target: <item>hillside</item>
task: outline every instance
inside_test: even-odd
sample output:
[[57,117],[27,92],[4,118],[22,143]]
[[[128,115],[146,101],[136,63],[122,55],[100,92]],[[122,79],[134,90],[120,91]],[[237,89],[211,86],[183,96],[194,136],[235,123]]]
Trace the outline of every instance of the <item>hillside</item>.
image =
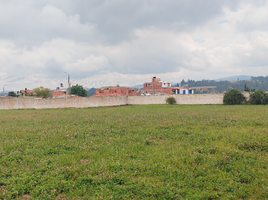
[[195,93],[219,93],[230,90],[231,88],[235,88],[241,91],[244,91],[246,85],[250,90],[257,89],[261,89],[265,91],[268,91],[268,76],[264,77],[262,76],[254,77],[252,76],[249,80],[245,80],[227,81],[206,80],[199,81],[191,80],[186,81],[182,80],[181,85],[185,87],[190,87],[194,89],[195,89]]
[[218,81],[232,81],[243,80],[247,80],[251,79],[251,76],[241,75],[239,76],[234,76],[228,77],[217,79],[215,80]]

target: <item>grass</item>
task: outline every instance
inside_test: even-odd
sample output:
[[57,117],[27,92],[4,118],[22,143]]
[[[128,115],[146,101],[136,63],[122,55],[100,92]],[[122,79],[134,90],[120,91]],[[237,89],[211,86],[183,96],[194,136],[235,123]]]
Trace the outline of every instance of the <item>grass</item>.
[[141,106],[129,106],[98,108],[76,109],[13,110],[0,110],[0,199],[180,199],[268,199],[268,107],[244,105],[238,106],[210,105],[143,105]]

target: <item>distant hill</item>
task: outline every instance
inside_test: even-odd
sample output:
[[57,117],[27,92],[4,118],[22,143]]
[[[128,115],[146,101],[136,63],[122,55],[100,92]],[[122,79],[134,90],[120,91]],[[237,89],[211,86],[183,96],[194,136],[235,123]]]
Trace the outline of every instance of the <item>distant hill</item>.
[[229,79],[231,81],[223,80],[217,80],[219,81],[213,80],[204,80],[200,81],[190,80],[186,81],[182,80],[181,85],[186,87],[190,87],[194,89],[196,94],[197,93],[220,93],[225,91],[229,91],[230,89],[235,88],[239,90],[240,91],[244,91],[245,87],[249,88],[249,90],[260,89],[265,90],[263,91],[268,91],[268,76],[265,77],[261,76],[256,77],[242,76],[236,76]]
[[141,85],[136,85],[132,87],[137,88],[140,89],[138,88],[143,88],[143,84],[139,84]]
[[87,89],[88,93],[88,96],[93,96],[91,95],[95,94],[95,92],[96,88],[89,88],[91,89]]
[[251,78],[251,76],[244,75],[240,75],[238,76],[234,76],[223,78],[217,79],[214,81],[230,81],[245,80],[250,80]]
[[[4,95],[8,95],[9,92],[13,92],[17,93],[17,91],[9,90],[5,90],[4,93]],[[0,91],[0,96],[3,96],[3,91]]]

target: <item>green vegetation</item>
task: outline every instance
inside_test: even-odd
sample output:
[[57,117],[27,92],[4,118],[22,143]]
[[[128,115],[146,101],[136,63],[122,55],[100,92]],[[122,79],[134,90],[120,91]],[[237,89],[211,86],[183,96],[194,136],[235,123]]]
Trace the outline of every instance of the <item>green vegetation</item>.
[[75,84],[77,85],[73,85],[71,88],[71,94],[78,95],[78,96],[87,97],[88,93],[87,95],[87,90],[85,90],[81,85]]
[[33,89],[35,97],[36,96],[43,97],[43,98],[47,98],[51,96],[51,90],[49,88],[45,88],[42,86],[38,87]]
[[176,101],[174,97],[169,97],[166,99],[166,103],[169,104],[176,104]]
[[141,106],[129,106],[98,108],[76,109],[13,110],[0,110],[0,199],[119,199],[268,199],[268,124],[267,119],[268,109],[266,105],[255,106],[249,105],[230,106],[226,105],[145,105]]
[[250,92],[250,89],[246,86],[248,85],[244,84],[244,91],[246,92]]
[[[191,80],[186,81],[182,80],[181,85],[187,87],[191,87],[195,88],[196,86],[195,92],[196,94],[201,93],[220,93],[225,91],[229,91],[230,89],[235,88],[239,90],[240,91],[252,91],[252,92],[256,89],[261,89],[265,91],[268,91],[268,76],[264,77],[263,76],[253,77],[252,75],[251,79],[247,80],[227,81],[204,80],[199,81]],[[201,88],[205,86],[206,87],[212,87],[210,88]]]
[[255,105],[263,104],[264,105],[268,103],[268,94],[266,93],[262,90],[258,89],[259,90],[256,90],[250,94],[249,103]]
[[224,94],[223,103],[227,105],[234,105],[241,104],[246,102],[246,98],[245,97],[239,90],[235,89],[231,89],[231,90],[227,92]]
[[18,97],[15,92],[11,91],[8,93],[8,96],[13,97]]

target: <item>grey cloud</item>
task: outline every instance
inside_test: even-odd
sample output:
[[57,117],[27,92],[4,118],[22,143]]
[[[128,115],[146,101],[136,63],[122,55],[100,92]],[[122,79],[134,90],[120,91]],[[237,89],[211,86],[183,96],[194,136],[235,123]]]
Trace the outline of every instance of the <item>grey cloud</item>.
[[131,0],[127,1],[123,0],[98,0],[64,1],[31,1],[27,0],[23,2],[13,1],[6,3],[1,2],[2,6],[0,17],[0,26],[5,28],[0,34],[1,37],[12,38],[16,37],[33,45],[39,42],[46,41],[58,37],[91,43],[98,42],[110,44],[117,44],[125,40],[133,38],[132,29],[151,26],[161,28],[179,30],[184,31],[192,27],[201,26],[208,20],[221,14],[223,6],[235,7],[236,3],[229,3],[235,1],[228,1],[220,2],[216,1],[174,0],[165,1],[157,0]]
[[48,4],[38,9],[26,4],[18,4],[18,5],[10,3],[5,6],[0,6],[0,27],[2,27],[2,31],[0,33],[0,37],[8,39],[13,41],[16,45],[29,47],[39,45],[46,41],[49,41],[55,38],[60,38],[71,39],[75,41],[85,42],[94,44],[95,40],[93,36],[97,32],[95,24],[89,23],[81,23],[79,14],[69,15],[71,16],[66,15],[61,9],[54,6]]
[[[68,71],[76,80],[88,77],[107,77],[107,79],[116,80],[113,76],[121,78],[127,81],[127,77],[144,75],[141,79],[150,74],[185,76],[191,75],[204,78],[223,74],[238,73],[246,69],[250,73],[255,72],[255,66],[264,71],[268,64],[265,53],[268,47],[267,37],[268,16],[268,0],[228,0],[224,1],[192,0],[169,0],[165,1],[159,0],[67,0],[26,0],[22,1],[16,0],[9,1],[0,1],[0,74],[15,75],[36,81],[31,74],[40,74],[44,76],[44,80],[52,80],[48,77],[55,77],[55,83],[64,76],[63,71]],[[195,77],[181,77],[185,79]]]
[[185,31],[197,26],[201,26],[208,20],[221,14],[223,6],[229,6],[234,7],[235,3],[227,3],[223,3],[216,1],[196,1],[192,0],[188,1],[178,0],[170,1],[150,0],[144,1],[140,0],[124,1],[103,1],[103,3],[97,7],[92,8],[88,6],[89,10],[87,10],[87,5],[82,12],[82,20],[92,22],[98,24],[99,33],[102,34],[104,41],[112,44],[118,43],[124,40],[130,39],[134,36],[130,34],[134,28],[153,27],[163,28],[167,29]]

